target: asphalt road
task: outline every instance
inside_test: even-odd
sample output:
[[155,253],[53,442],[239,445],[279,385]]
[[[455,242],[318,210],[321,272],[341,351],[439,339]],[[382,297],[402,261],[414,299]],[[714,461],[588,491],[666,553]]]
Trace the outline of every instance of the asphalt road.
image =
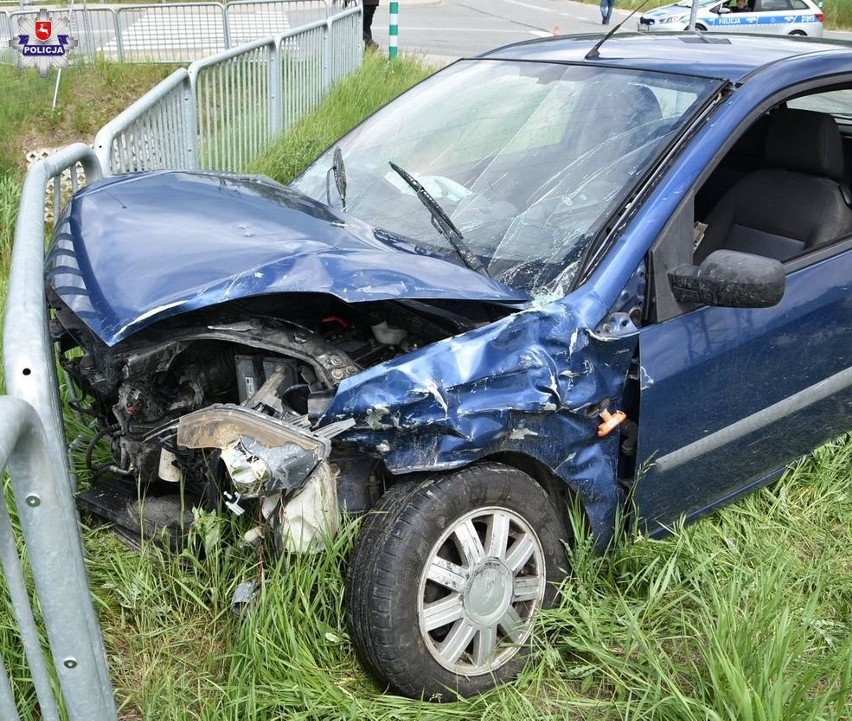
[[[599,7],[566,0],[400,0],[399,21],[399,52],[419,53],[450,58],[474,55],[505,44],[553,34],[600,33],[602,29]],[[388,42],[388,16],[389,0],[382,0],[373,22],[373,37],[386,49]],[[616,9],[612,22],[626,18],[629,13]],[[852,39],[852,33],[827,33],[825,35]],[[635,30],[635,16],[624,29]]]

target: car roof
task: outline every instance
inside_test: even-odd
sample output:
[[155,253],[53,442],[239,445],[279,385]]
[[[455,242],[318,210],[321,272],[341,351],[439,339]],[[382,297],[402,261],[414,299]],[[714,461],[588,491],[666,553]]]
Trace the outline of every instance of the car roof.
[[585,60],[586,53],[601,39],[600,35],[559,36],[532,40],[505,46],[483,54],[481,58],[580,63],[623,67],[722,78],[736,82],[753,72],[769,65],[777,65],[787,59],[809,54],[824,54],[840,60],[852,61],[852,43],[836,40],[795,38],[712,33],[618,33],[604,42],[599,51],[600,56],[592,60]]

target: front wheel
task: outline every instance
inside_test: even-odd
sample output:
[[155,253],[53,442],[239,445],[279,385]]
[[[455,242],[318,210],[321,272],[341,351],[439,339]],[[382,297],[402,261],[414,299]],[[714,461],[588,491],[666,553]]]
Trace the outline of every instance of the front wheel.
[[563,542],[569,538],[558,510],[546,492],[529,475],[510,467],[490,462],[407,485],[386,494],[368,518],[357,541],[346,583],[347,621],[359,657],[388,687],[407,696],[447,700],[478,693],[515,676],[520,670],[533,619],[539,610],[552,604],[567,561]]

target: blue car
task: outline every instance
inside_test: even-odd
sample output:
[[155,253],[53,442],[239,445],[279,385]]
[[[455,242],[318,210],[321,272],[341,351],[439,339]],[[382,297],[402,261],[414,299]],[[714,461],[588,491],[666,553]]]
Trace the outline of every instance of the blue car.
[[[836,42],[739,36],[625,34],[612,37],[557,37],[517,44],[453,64],[401,96],[339,140],[288,187],[264,177],[198,172],[154,172],[109,178],[77,192],[59,220],[48,255],[46,278],[60,360],[79,390],[77,405],[99,423],[88,453],[94,484],[79,503],[134,535],[168,532],[176,544],[189,507],[251,509],[267,542],[284,552],[319,550],[343,512],[364,516],[346,581],[346,613],[353,643],[365,666],[386,686],[407,696],[445,699],[481,691],[518,673],[535,614],[555,601],[555,584],[569,572],[564,545],[572,542],[571,508],[579,509],[602,552],[628,520],[653,537],[776,479],[789,461],[852,428],[852,46]],[[94,446],[103,439],[113,451],[105,461]]]

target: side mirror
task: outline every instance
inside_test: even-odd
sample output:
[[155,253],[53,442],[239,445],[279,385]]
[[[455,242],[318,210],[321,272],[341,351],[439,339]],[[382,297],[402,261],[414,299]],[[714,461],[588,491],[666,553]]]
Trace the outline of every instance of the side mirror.
[[715,8],[714,12],[719,15],[731,13],[731,9],[728,7],[724,5]]
[[713,306],[751,308],[769,307],[777,304],[782,299],[785,289],[785,277],[782,265],[778,260],[742,252],[726,250],[719,250],[710,254],[699,266],[689,265],[679,266],[668,274],[670,285],[675,299],[682,303],[699,303]]

